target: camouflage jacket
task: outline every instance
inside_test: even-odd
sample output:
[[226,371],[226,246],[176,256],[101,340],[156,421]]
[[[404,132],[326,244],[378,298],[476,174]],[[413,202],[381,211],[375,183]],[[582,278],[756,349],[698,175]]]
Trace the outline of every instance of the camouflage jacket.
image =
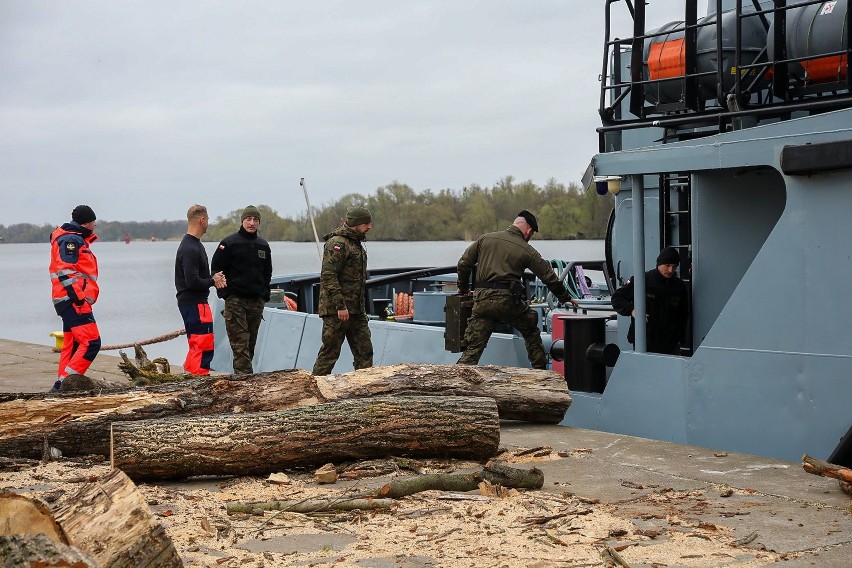
[[323,237],[325,241],[320,280],[320,297],[318,311],[319,316],[337,315],[337,310],[347,308],[351,314],[365,313],[365,282],[367,278],[367,253],[362,243],[366,237],[344,224],[339,228]]
[[467,292],[472,271],[476,268],[476,278],[478,282],[504,283],[519,282],[525,270],[530,269],[560,301],[568,301],[570,295],[550,265],[524,238],[520,230],[512,225],[506,230],[484,234],[467,248],[457,263],[459,291]]

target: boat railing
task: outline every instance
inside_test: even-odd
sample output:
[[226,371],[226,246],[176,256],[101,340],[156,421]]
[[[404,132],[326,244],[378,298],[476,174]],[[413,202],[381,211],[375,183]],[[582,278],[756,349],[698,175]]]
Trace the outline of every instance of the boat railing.
[[[601,152],[620,147],[620,138],[612,139],[619,131],[650,127],[666,129],[664,142],[713,134],[744,127],[746,117],[754,117],[753,124],[763,120],[784,120],[803,114],[846,108],[852,105],[852,79],[847,31],[852,25],[852,11],[836,6],[832,25],[815,16],[827,14],[823,0],[735,0],[733,10],[722,11],[730,3],[717,0],[708,3],[716,11],[703,18],[698,17],[698,0],[684,0],[683,18],[650,31],[646,30],[646,2],[607,0],[605,8],[605,33],[599,110],[603,125],[598,129]],[[633,25],[632,34],[613,38],[613,4],[626,6]],[[801,26],[808,32],[806,52],[791,38]]]

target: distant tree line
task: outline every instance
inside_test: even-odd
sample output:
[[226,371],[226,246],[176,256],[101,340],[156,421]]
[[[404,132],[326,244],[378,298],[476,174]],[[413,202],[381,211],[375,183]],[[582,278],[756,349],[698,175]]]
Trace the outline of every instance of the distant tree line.
[[[186,232],[186,221],[149,221],[145,222],[125,221],[105,221],[99,220],[95,231],[100,240],[111,241],[122,240],[126,237],[135,240],[141,239],[164,240],[181,236]],[[6,226],[0,224],[0,235],[6,243],[19,243],[48,242],[51,234],[57,225],[46,224],[42,225],[36,225],[28,223],[22,223]],[[60,225],[70,220],[70,217],[58,223]]]
[[[314,220],[319,237],[340,225],[350,207],[360,205],[368,207],[374,216],[370,240],[391,241],[472,240],[483,233],[507,228],[520,210],[527,209],[536,215],[541,230],[537,238],[558,240],[604,238],[609,214],[613,206],[612,195],[598,196],[594,190],[584,191],[573,182],[566,186],[551,178],[542,188],[530,181],[518,183],[510,175],[488,188],[476,184],[457,190],[449,189],[417,192],[407,185],[395,181],[367,196],[357,193],[348,194],[328,205],[314,208]],[[96,232],[102,240],[114,241],[125,239],[178,239],[185,233],[186,221],[136,222],[99,221]],[[262,216],[261,233],[268,241],[314,241],[313,229],[307,211],[294,218],[281,216],[269,206],[258,204]],[[8,242],[46,242],[54,226],[48,225],[17,224],[6,227],[0,224],[0,235]],[[212,222],[203,240],[218,241],[239,228],[242,206]]]

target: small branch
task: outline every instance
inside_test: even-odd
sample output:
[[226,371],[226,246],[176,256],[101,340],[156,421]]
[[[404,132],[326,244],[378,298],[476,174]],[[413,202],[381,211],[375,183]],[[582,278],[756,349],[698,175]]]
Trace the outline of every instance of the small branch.
[[756,539],[758,535],[756,532],[753,532],[748,535],[740,539],[733,541],[732,546],[744,546],[750,543]]
[[848,483],[852,483],[852,470],[844,467],[832,464],[805,454],[802,456],[803,468],[806,472],[825,477],[833,478]]
[[606,561],[611,561],[617,565],[626,568],[630,568],[630,564],[626,562],[620,554],[610,546],[607,545],[601,553],[602,558]]
[[395,501],[390,499],[357,498],[341,499],[315,498],[295,501],[291,500],[276,500],[261,502],[237,502],[228,504],[225,509],[229,514],[238,513],[251,513],[255,511],[262,511],[273,510],[285,512],[308,513],[323,511],[340,511],[390,509],[395,505]]
[[482,470],[466,474],[433,474],[395,480],[383,486],[376,495],[377,497],[398,499],[411,494],[429,490],[454,491],[469,491],[476,490],[482,481],[487,481],[492,484],[510,488],[539,489],[543,486],[544,478],[542,472],[536,468],[524,470],[493,462],[485,466]]

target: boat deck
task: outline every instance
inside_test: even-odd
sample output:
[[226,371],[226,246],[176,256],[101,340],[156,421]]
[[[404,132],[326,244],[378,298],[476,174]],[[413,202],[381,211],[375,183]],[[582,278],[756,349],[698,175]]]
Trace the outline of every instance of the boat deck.
[[[506,421],[501,424],[501,446],[509,449],[552,447],[550,458],[528,463],[544,471],[545,491],[574,494],[600,504],[645,530],[661,533],[638,546],[665,546],[675,533],[699,538],[707,529],[744,542],[740,547],[751,549],[746,556],[753,556],[756,549],[785,554],[787,567],[822,566],[847,566],[852,554],[852,500],[840,490],[837,481],[805,473],[800,464],[742,454],[724,453],[702,448],[570,427],[542,425]],[[52,384],[58,355],[48,347],[0,339],[0,392],[28,392],[48,390]],[[118,356],[100,354],[89,374],[117,384],[126,384],[127,378],[117,369]],[[709,565],[737,565],[736,559],[706,559]]]

